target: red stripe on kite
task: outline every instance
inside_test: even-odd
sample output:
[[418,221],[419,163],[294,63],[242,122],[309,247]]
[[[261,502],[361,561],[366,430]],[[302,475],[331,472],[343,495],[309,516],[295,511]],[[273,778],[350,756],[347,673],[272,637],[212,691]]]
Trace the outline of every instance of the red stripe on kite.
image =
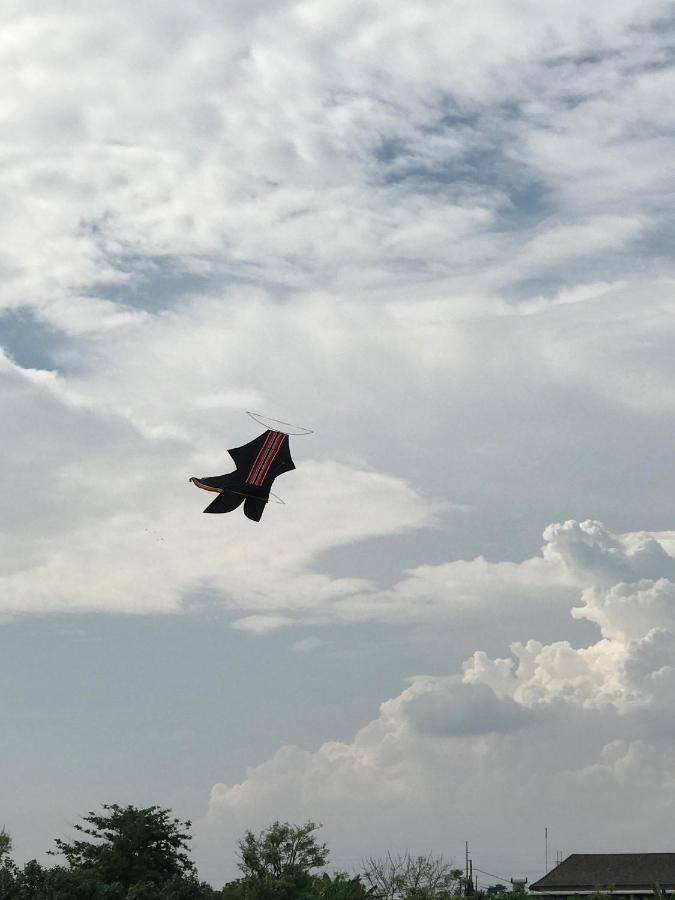
[[254,483],[259,469],[265,457],[270,445],[274,439],[276,432],[272,432],[270,431],[264,442],[262,447],[246,479],[246,483]]
[[267,458],[264,462],[255,481],[256,486],[261,486],[283,442],[285,436],[284,433],[278,433],[273,444],[270,448]]

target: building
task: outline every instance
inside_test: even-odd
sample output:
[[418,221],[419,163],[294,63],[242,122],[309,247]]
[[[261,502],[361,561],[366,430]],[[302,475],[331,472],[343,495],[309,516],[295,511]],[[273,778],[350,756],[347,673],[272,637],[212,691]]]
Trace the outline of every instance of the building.
[[663,891],[675,891],[675,853],[624,853],[620,854],[572,854],[543,877],[530,885],[530,891],[550,900],[564,900],[587,896],[599,890],[610,890],[614,896],[623,900],[639,900],[653,896],[655,885]]

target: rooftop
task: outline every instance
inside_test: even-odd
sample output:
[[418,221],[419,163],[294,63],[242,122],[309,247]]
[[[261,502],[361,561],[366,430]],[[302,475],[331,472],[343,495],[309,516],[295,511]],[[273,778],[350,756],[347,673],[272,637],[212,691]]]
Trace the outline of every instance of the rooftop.
[[529,886],[532,891],[549,891],[565,889],[576,890],[587,888],[608,887],[618,888],[631,887],[636,888],[640,887],[651,888],[655,883],[664,888],[675,888],[675,853],[622,853],[620,854],[572,854],[543,877]]

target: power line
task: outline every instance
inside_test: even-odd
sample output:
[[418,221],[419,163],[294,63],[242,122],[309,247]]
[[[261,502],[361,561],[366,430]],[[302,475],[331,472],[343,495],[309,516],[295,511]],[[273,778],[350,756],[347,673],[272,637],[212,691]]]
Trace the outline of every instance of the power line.
[[474,866],[475,871],[479,872],[484,875],[487,875],[491,877],[499,879],[501,881],[506,881],[510,880],[507,877],[488,872],[480,869],[476,866]]

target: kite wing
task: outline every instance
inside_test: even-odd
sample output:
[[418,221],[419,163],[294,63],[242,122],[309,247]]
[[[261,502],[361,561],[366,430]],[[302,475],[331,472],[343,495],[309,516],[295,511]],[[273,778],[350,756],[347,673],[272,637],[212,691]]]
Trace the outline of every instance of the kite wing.
[[295,468],[290,452],[288,434],[281,432],[268,430],[247,444],[228,450],[236,466],[236,471],[220,476],[209,476],[201,478],[191,477],[190,480],[196,487],[219,494],[203,512],[210,513],[220,513],[229,512],[244,504],[244,514],[250,519],[257,521],[261,519],[265,506],[268,501],[272,484],[277,476]]

